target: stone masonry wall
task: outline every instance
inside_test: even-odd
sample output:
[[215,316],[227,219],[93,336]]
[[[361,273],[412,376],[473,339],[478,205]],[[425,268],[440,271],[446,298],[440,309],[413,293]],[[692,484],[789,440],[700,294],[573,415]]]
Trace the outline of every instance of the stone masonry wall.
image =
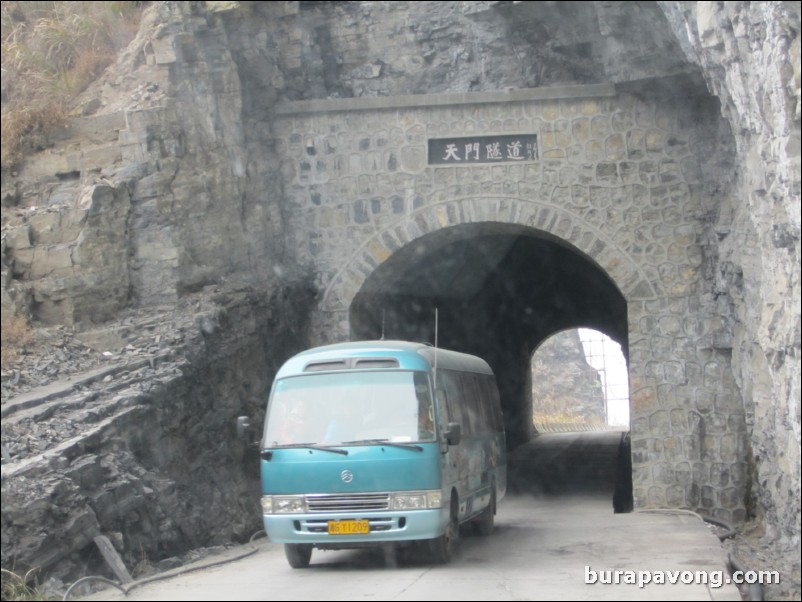
[[[747,479],[744,413],[731,371],[729,351],[715,343],[728,320],[703,304],[707,223],[717,199],[701,193],[699,185],[727,148],[714,148],[710,158],[709,129],[699,127],[700,120],[720,127],[715,108],[699,104],[690,115],[686,105],[668,97],[653,98],[596,88],[590,98],[569,98],[582,92],[575,88],[562,90],[567,98],[509,102],[471,102],[464,97],[435,96],[394,107],[390,98],[384,108],[355,112],[355,101],[283,105],[278,111],[286,116],[276,124],[288,202],[292,208],[287,241],[297,249],[300,262],[314,262],[323,294],[315,331],[320,339],[347,338],[349,303],[372,270],[402,246],[427,233],[465,223],[499,222],[524,226],[559,237],[596,261],[616,283],[628,302],[634,491],[636,506],[683,506],[737,521],[746,515],[744,496]],[[501,133],[538,133],[541,160],[509,165],[427,166],[427,138]]]

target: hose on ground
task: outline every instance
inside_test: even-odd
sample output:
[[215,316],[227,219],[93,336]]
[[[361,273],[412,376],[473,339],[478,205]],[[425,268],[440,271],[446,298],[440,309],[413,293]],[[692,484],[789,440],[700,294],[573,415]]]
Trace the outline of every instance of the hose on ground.
[[[701,521],[725,529],[726,533],[716,535],[722,542],[729,538],[734,537],[737,533],[734,527],[725,521],[709,517],[705,517],[693,511],[682,509],[668,509],[640,509],[636,512],[647,513],[666,513],[687,514],[697,517]],[[757,583],[749,584],[749,599],[753,602],[762,602],[763,598],[763,590],[761,584]],[[744,575],[749,571],[729,552],[728,559],[730,573],[739,572]]]
[[[150,583],[222,565],[245,558],[257,552],[259,548],[251,547],[251,548],[237,555],[224,559],[193,566],[173,572],[152,576],[123,585],[117,582],[101,576],[87,576],[79,579],[69,586],[62,598],[63,602],[69,600],[72,592],[76,587],[84,583],[92,581],[99,581],[115,587],[121,591],[127,596],[129,592],[137,588]],[[267,535],[263,530],[259,530],[252,535],[249,539],[249,545],[255,540]]]

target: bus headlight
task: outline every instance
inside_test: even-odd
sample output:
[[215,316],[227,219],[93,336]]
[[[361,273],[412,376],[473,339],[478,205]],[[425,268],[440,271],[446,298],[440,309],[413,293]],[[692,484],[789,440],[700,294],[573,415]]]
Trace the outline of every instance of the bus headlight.
[[408,494],[396,493],[393,498],[393,503],[392,508],[395,510],[409,510],[426,509],[426,495],[423,493]]
[[262,510],[264,514],[287,513],[302,513],[306,511],[305,501],[303,496],[262,496]]
[[392,510],[412,510],[441,508],[442,502],[442,493],[438,490],[432,491],[404,492],[397,492],[392,495]]

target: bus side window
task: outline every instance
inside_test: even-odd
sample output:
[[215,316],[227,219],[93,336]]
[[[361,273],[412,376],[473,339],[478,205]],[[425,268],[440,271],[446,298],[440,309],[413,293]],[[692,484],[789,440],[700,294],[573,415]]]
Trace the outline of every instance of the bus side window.
[[417,373],[414,376],[416,398],[417,400],[417,435],[419,440],[429,440],[435,437],[434,420],[434,413],[428,380],[425,374]]
[[498,390],[494,376],[489,375],[481,376],[482,391],[488,416],[488,422],[491,426],[491,430],[495,432],[504,431],[503,418],[500,403]]
[[494,407],[495,400],[488,385],[488,375],[476,375],[476,382],[480,405],[479,409],[484,427],[486,432],[493,432],[497,431]]
[[456,373],[449,370],[444,370],[441,372],[442,378],[442,383],[446,392],[446,399],[448,411],[448,421],[459,423],[461,426],[463,436],[468,431],[467,414],[463,411],[465,400]]
[[479,388],[478,375],[470,373],[464,373],[461,375],[465,400],[465,407],[470,417],[473,432],[478,433],[484,433],[488,431],[487,424],[482,406],[482,396]]
[[460,391],[460,406],[462,414],[463,425],[462,430],[463,434],[470,434],[478,432],[481,426],[473,408],[474,403],[473,400],[474,396],[470,380],[471,374],[460,372],[454,374],[456,380]]

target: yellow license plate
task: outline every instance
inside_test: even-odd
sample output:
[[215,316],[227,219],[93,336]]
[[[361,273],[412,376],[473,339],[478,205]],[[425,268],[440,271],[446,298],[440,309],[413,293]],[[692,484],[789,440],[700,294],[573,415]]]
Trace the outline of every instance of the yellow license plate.
[[369,521],[367,520],[341,520],[337,521],[328,521],[328,533],[332,535],[367,534],[370,532]]

